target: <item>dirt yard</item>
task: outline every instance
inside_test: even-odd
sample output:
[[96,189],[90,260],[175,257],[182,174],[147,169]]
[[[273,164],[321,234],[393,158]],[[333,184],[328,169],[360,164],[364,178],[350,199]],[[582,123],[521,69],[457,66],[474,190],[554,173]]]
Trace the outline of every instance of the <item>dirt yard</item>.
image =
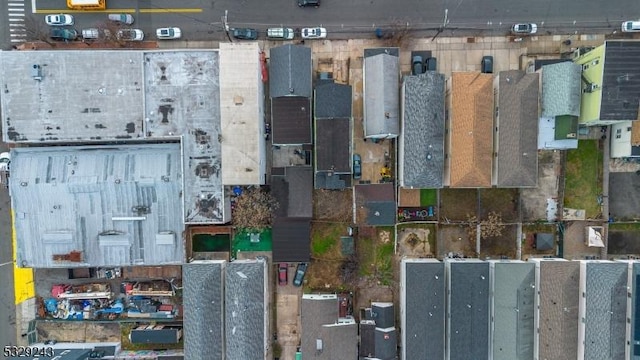
[[440,225],[438,229],[437,254],[439,258],[445,257],[450,253],[466,256],[475,256],[475,247],[472,248],[472,244],[469,242],[468,237],[467,230],[465,225]]
[[517,245],[517,225],[507,225],[503,228],[501,236],[495,237],[489,237],[485,239],[481,239],[480,248],[480,257],[484,259],[488,257],[492,259],[497,259],[504,256],[510,259],[516,259]]
[[552,249],[548,250],[539,250],[535,248],[535,233],[550,233],[556,235],[556,228],[555,224],[530,224],[528,225],[523,225],[523,230],[522,230],[524,238],[521,246],[522,260],[525,260],[532,256],[536,256],[538,257],[546,255],[552,255],[556,254],[556,246]]
[[478,205],[478,199],[477,190],[469,189],[441,189],[440,213],[441,221],[445,222],[450,221],[456,222],[463,221],[467,221],[467,215],[476,216]]
[[424,257],[435,256],[437,255],[435,245],[435,225],[426,225],[410,224],[412,225],[400,226],[398,228],[398,254],[401,258],[403,256],[414,257]]
[[319,189],[313,191],[313,211],[314,219],[347,222],[352,222],[353,215],[352,210],[352,189],[339,191]]
[[518,222],[519,218],[518,206],[519,198],[518,189],[499,189],[479,189],[480,199],[480,220],[485,220],[490,212],[494,212],[500,215],[503,222],[508,223]]
[[410,189],[400,188],[399,190],[398,201],[399,207],[420,207],[420,189]]
[[121,334],[120,327],[118,322],[110,323],[100,323],[77,321],[79,322],[57,322],[37,321],[37,327],[38,339],[41,341],[52,340],[70,342],[121,342]]

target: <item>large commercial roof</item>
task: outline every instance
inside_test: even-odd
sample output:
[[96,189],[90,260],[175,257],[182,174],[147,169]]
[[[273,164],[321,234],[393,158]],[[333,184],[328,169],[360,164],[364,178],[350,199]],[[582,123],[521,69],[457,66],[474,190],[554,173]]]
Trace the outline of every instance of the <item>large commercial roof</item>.
[[536,308],[539,313],[539,322],[536,332],[538,339],[538,359],[577,359],[579,308],[579,290],[580,266],[579,262],[551,259],[533,259],[536,263],[536,278],[539,283],[538,288],[539,293],[537,299]]
[[492,263],[492,309],[491,313],[492,325],[492,360],[524,360],[533,358],[534,333],[535,329],[534,322],[535,278],[535,264],[530,262],[512,261],[498,261]]
[[[2,103],[3,138],[10,142],[33,143],[77,143],[137,140],[182,140],[183,150],[185,223],[225,223],[230,217],[226,209],[221,178],[220,111],[218,52],[210,50],[186,51],[79,51],[57,50],[53,51],[0,52],[0,77],[3,90],[0,96]],[[31,68],[39,64],[41,71],[34,73]],[[41,76],[40,80],[35,80],[34,75]]]
[[398,56],[384,53],[364,58],[364,134],[365,138],[394,138],[398,136],[399,132],[399,99],[398,82],[400,73]]
[[605,359],[621,359],[625,357],[626,318],[627,302],[627,277],[628,265],[620,262],[602,261],[582,261],[581,265],[585,270],[580,272],[586,274],[586,279],[583,283],[585,287],[580,290],[585,294],[585,300],[581,305],[580,313],[583,320],[580,324],[580,328],[584,335],[584,359],[590,360]]
[[184,350],[186,359],[201,359],[205,358],[215,360],[222,359],[224,351],[224,325],[223,316],[224,300],[223,295],[224,291],[223,276],[225,261],[195,261],[183,265],[183,287],[184,313],[183,317],[184,331]]
[[436,359],[443,359],[445,352],[445,301],[446,295],[445,288],[444,263],[434,259],[403,259],[401,269],[401,294],[400,309],[402,345],[402,359],[426,359],[432,357]]
[[[138,139],[143,137],[144,103],[143,53],[138,51],[84,51],[0,51],[0,67],[3,139],[8,142],[39,142]],[[39,67],[39,71],[34,70],[34,66]]]
[[489,352],[489,263],[475,259],[445,259],[445,265],[447,270],[448,300],[448,317],[447,345],[450,360],[480,359],[487,359]]
[[253,42],[245,43],[220,43],[220,99],[222,184],[227,185],[258,185],[265,183],[266,164],[264,127],[264,100],[263,83],[261,77],[260,49],[257,43]]
[[450,186],[471,188],[491,186],[493,149],[493,121],[494,107],[493,76],[489,74],[482,74],[478,72],[454,72],[451,77],[451,98],[449,135],[451,139],[449,148],[450,168]]
[[[18,265],[28,267],[77,267],[100,266],[155,265],[184,262],[182,209],[181,205],[182,175],[180,145],[176,143],[104,146],[79,146],[36,148],[15,148],[12,153],[10,192],[15,220]],[[65,260],[65,254],[81,251],[81,262]]]
[[526,74],[522,71],[515,70],[500,72],[499,77],[498,107],[497,156],[496,162],[497,170],[497,187],[536,187],[538,174],[537,138],[538,130],[538,102],[539,82],[537,73]]
[[226,359],[233,360],[263,360],[266,356],[266,352],[270,342],[267,342],[268,334],[268,292],[268,282],[267,262],[263,260],[237,260],[227,264],[225,271],[225,345]]
[[403,91],[402,132],[399,143],[400,186],[418,188],[441,188],[443,184],[444,158],[445,112],[445,84],[444,75],[429,71],[423,75],[415,76],[405,76],[403,84]]
[[279,47],[271,48],[269,55],[269,80],[270,92],[269,96],[273,98],[280,97],[291,96],[312,98],[312,83],[311,76],[312,72],[311,53],[311,48],[298,45],[287,44]]

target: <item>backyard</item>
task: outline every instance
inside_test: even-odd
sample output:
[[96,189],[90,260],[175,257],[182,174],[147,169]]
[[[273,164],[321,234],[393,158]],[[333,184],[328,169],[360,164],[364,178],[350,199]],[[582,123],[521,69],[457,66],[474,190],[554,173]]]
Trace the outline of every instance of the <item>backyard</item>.
[[433,256],[434,258],[437,254],[436,243],[436,224],[404,224],[397,227],[398,235],[398,255],[401,256],[424,257]]
[[450,221],[457,222],[467,221],[468,216],[477,216],[478,200],[478,194],[476,189],[444,189],[440,191],[441,199],[441,205],[440,207],[441,221],[446,222]]
[[610,254],[621,255],[633,255],[640,254],[640,241],[637,240],[640,238],[640,223],[633,222],[631,223],[613,223],[609,225],[608,242],[608,251]]
[[[523,237],[521,241],[521,250],[523,259],[528,258],[528,255],[552,255],[556,254],[556,246],[555,242],[556,232],[556,224],[548,223],[544,223],[540,223],[524,224],[522,229]],[[554,245],[552,249],[547,249],[545,250],[536,248],[536,234],[552,234],[554,241]]]
[[346,235],[348,224],[336,222],[313,222],[311,230],[311,261],[306,278],[307,287],[313,289],[341,289],[343,285],[341,270],[345,257],[342,255],[340,237]]
[[590,140],[580,140],[577,149],[567,151],[565,170],[565,181],[564,204],[565,208],[580,209],[584,209],[587,220],[598,218],[601,214],[601,209],[597,199],[602,193],[602,170],[603,154],[600,148],[598,141]]
[[490,212],[494,212],[499,215],[504,223],[510,223],[517,222],[519,219],[518,205],[519,199],[518,189],[506,188],[494,188],[490,189],[479,189],[480,203],[480,220],[486,220]]

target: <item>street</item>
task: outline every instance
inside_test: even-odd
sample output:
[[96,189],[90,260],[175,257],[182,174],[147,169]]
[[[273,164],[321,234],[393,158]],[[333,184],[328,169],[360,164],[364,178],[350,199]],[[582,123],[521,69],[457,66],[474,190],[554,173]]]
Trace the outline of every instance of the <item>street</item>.
[[617,0],[610,2],[595,0],[584,0],[579,2],[543,0],[535,2],[519,0],[450,0],[432,1],[410,0],[323,0],[320,8],[299,8],[294,0],[246,0],[242,1],[226,0],[187,0],[179,2],[164,0],[107,0],[107,10],[102,12],[82,11],[68,11],[65,0],[9,0],[0,4],[4,24],[0,30],[0,38],[4,49],[8,49],[26,36],[20,35],[21,19],[32,16],[41,22],[45,14],[65,12],[76,16],[75,28],[79,30],[104,22],[107,13],[120,11],[133,14],[136,20],[133,26],[144,30],[148,39],[153,39],[156,27],[177,26],[183,29],[183,40],[199,40],[224,39],[223,18],[226,10],[229,27],[252,27],[262,31],[263,38],[267,27],[284,25],[295,28],[322,25],[328,29],[330,39],[359,38],[372,38],[376,28],[390,28],[407,27],[418,36],[433,37],[444,24],[444,36],[495,35],[506,34],[515,22],[533,22],[538,24],[540,34],[607,33],[618,31],[622,21],[632,19],[640,13],[640,2],[632,0]]

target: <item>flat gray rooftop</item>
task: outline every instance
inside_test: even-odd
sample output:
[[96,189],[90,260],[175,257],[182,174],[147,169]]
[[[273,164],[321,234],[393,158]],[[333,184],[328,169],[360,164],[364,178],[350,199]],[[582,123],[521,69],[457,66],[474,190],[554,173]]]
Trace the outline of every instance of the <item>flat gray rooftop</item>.
[[[155,265],[184,262],[182,209],[181,205],[182,179],[180,145],[176,143],[157,144],[79,147],[19,148],[12,150],[12,178],[10,189],[17,241],[17,261],[21,267],[65,267]],[[80,261],[70,261],[68,255],[72,252],[81,252]]]
[[[2,82],[2,102],[3,140],[10,142],[37,143],[137,140],[182,139],[183,145],[185,223],[222,223],[230,220],[225,205],[221,174],[219,58],[218,51],[70,51],[0,52],[0,78]],[[40,65],[42,80],[33,79],[32,65]]]
[[150,138],[182,136],[184,156],[184,202],[186,223],[224,223],[229,215],[225,211],[221,171],[220,116],[219,55],[217,51],[186,51],[170,52],[148,52],[144,54],[145,103],[146,115],[146,133]]
[[[0,53],[0,75],[2,91],[2,116],[3,140],[13,142],[39,142],[133,139],[143,137],[143,94],[142,51],[5,51]],[[33,65],[38,65],[41,70],[41,81],[33,78]]]

